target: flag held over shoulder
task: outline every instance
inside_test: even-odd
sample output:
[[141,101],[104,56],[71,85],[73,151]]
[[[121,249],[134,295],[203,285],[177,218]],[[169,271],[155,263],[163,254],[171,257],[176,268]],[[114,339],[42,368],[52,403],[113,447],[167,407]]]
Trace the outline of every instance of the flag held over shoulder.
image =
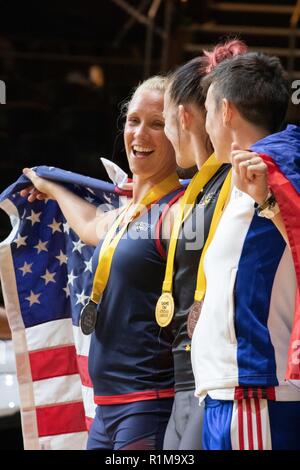
[[[19,195],[19,191],[28,185],[28,180],[23,174],[17,181],[4,191],[0,197],[0,206],[10,216],[12,227],[10,235],[0,245],[0,273],[5,305],[12,333],[16,359],[20,396],[24,449],[85,449],[87,431],[93,419],[95,408],[87,364],[90,337],[82,335],[79,326],[80,311],[87,301],[92,287],[92,263],[93,247],[85,245],[69,227],[56,202],[52,200],[29,202]],[[107,204],[118,207],[120,203],[120,190],[113,184],[51,167],[42,166],[35,169],[37,175],[59,182],[94,205]]]
[[268,182],[277,200],[287,233],[294,263],[297,281],[297,293],[295,305],[294,319],[292,329],[289,348],[288,361],[286,373],[286,379],[300,388],[300,196],[300,128],[295,125],[288,125],[286,129],[280,132],[271,135],[261,140],[250,148],[261,155],[268,167]]

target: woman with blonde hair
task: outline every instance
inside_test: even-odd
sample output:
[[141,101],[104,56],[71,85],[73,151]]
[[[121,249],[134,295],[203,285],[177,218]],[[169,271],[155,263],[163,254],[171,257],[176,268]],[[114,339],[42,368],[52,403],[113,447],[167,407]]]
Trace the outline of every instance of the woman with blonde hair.
[[32,181],[34,188],[24,190],[22,195],[27,196],[29,201],[46,196],[57,201],[70,226],[86,244],[97,246],[93,259],[95,275],[91,298],[81,314],[81,326],[84,333],[92,333],[89,357],[89,370],[94,390],[94,400],[97,405],[95,418],[89,433],[87,448],[114,450],[161,449],[166,426],[171,412],[174,393],[173,359],[171,350],[172,336],[170,327],[162,330],[155,320],[155,306],[159,296],[165,270],[165,259],[157,227],[163,225],[162,216],[163,208],[172,205],[183,192],[177,176],[174,149],[164,133],[163,104],[167,79],[160,77],[153,77],[141,84],[135,91],[127,106],[124,139],[129,165],[133,175],[133,196],[131,202],[123,209],[114,210],[104,214],[60,185],[38,177],[33,170],[25,169],[24,173]]

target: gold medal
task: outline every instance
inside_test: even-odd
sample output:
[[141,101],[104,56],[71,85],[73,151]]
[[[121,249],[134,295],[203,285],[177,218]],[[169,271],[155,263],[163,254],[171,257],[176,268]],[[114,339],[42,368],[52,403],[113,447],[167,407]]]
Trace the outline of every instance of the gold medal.
[[172,289],[174,270],[174,264],[176,249],[180,231],[184,222],[187,219],[193,208],[197,197],[207,183],[219,169],[221,165],[216,159],[215,155],[212,155],[204,164],[200,170],[193,178],[180,202],[180,207],[175,218],[173,226],[169,245],[165,276],[162,288],[162,294],[157,303],[156,310],[156,320],[160,327],[165,327],[171,323],[175,310],[173,297],[172,296]]
[[156,305],[155,316],[156,316],[156,320],[158,324],[160,327],[164,327],[168,326],[171,322],[174,314],[174,302],[173,297],[170,292],[165,292],[160,296]]
[[192,338],[194,330],[199,319],[203,303],[203,301],[194,301],[189,311],[188,317],[187,320],[187,331],[189,338]]
[[[165,276],[162,288],[162,294],[158,301],[156,308],[156,319],[158,324],[162,327],[167,326],[172,320],[174,312],[174,301],[172,295],[172,288],[174,272],[174,263],[177,244],[181,227],[193,209],[196,199],[198,195],[205,185],[219,169],[221,165],[213,154],[205,163],[189,184],[181,201],[180,208],[177,213],[172,230],[169,246]],[[194,302],[190,309],[187,320],[187,331],[190,338],[191,338],[201,312],[203,300],[205,295],[206,287],[206,279],[204,269],[204,260],[206,252],[214,235],[227,200],[230,194],[231,186],[231,169],[228,173],[220,191],[214,211],[208,235],[202,251],[198,269],[196,287],[194,298]]]

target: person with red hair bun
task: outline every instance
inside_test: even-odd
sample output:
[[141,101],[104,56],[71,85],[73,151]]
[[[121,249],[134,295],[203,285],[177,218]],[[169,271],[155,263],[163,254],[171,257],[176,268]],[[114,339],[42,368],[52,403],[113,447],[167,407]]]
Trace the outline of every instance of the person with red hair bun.
[[206,74],[210,73],[219,63],[228,58],[248,52],[248,48],[246,44],[240,40],[236,39],[234,40],[229,40],[223,44],[220,44],[215,47],[213,51],[204,51],[204,55],[207,59],[208,63],[204,70]]
[[170,75],[164,101],[165,133],[175,149],[177,165],[185,170],[196,165],[198,170],[187,188],[176,216],[170,240],[168,236],[165,237],[168,254],[166,273],[161,300],[157,307],[158,313],[167,302],[173,304],[167,322],[173,327],[174,340],[172,347],[175,377],[175,397],[172,412],[164,438],[164,450],[200,450],[203,408],[199,406],[198,400],[194,395],[195,385],[190,356],[192,331],[197,320],[198,304],[197,291],[198,287],[197,274],[202,253],[222,186],[227,181],[230,165],[218,163],[213,153],[213,148],[205,128],[205,98],[201,86],[201,81],[217,64],[238,54],[247,53],[247,46],[241,40],[231,40],[216,46],[211,52],[204,51],[202,55],[193,59],[180,67]]

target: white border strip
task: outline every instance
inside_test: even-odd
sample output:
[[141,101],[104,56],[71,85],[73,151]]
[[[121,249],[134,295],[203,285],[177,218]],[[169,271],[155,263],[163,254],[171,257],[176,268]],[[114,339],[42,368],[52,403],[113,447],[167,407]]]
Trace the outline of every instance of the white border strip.
[[21,413],[23,437],[25,450],[36,450],[40,449],[36,416],[35,407],[34,395],[25,329],[21,313],[11,250],[10,245],[12,241],[15,237],[18,229],[20,220],[18,214],[17,209],[11,201],[7,200],[0,204],[0,207],[10,216],[13,227],[11,232],[7,239],[0,243],[0,275],[6,312],[12,333],[12,337],[16,358],[17,375],[19,383]]

